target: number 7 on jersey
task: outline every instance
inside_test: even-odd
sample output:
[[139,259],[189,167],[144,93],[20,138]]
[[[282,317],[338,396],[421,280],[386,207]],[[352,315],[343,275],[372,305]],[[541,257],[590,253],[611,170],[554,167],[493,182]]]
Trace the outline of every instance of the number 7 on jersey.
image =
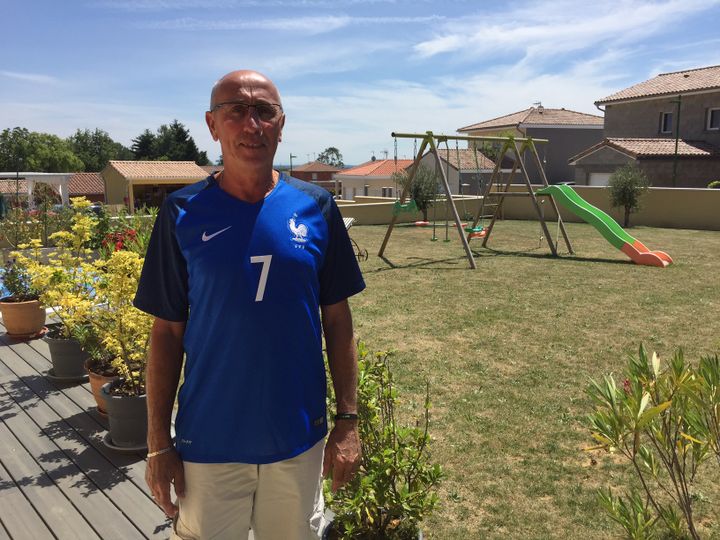
[[259,256],[251,256],[250,261],[252,264],[261,263],[262,267],[255,299],[255,303],[262,301],[264,296],[272,255],[261,255]]

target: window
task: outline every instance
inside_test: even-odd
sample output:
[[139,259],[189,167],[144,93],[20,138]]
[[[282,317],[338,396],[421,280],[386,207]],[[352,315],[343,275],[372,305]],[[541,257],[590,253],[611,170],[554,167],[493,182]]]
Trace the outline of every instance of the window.
[[707,127],[708,130],[720,130],[720,108],[712,108],[708,110]]
[[318,177],[317,173],[312,173],[312,180],[316,181],[318,178]]
[[673,129],[673,112],[662,112],[660,118],[660,130],[659,128],[660,133],[672,133]]

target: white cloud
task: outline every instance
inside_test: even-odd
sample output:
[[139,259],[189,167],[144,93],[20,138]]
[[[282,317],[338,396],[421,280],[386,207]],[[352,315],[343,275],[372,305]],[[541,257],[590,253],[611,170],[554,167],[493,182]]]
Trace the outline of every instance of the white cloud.
[[287,0],[104,0],[91,3],[89,6],[129,12],[146,12],[173,11],[197,9],[256,7],[269,8],[273,7],[294,8],[315,8],[371,5],[409,3],[407,4],[428,3],[429,0]]
[[421,57],[426,58],[450,52],[462,52],[476,56],[506,53],[521,53],[530,58],[546,59],[576,51],[590,49],[608,40],[617,44],[635,43],[675,23],[680,18],[706,11],[719,4],[718,0],[679,0],[631,2],[626,0],[616,0],[594,5],[590,12],[586,3],[551,0],[543,0],[529,5],[525,4],[518,9],[493,15],[470,16],[447,22],[440,33],[433,38],[417,43],[414,50]]
[[0,71],[0,76],[21,81],[42,84],[56,84],[60,82],[57,78],[45,74],[27,73],[8,71]]

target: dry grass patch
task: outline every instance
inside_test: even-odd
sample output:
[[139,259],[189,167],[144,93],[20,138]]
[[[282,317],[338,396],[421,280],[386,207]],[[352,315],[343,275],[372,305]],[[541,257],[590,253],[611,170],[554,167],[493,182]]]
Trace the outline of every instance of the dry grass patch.
[[[666,269],[635,266],[587,224],[567,224],[576,255],[553,258],[546,244],[538,247],[540,227],[536,222],[499,222],[490,243],[492,250],[482,250],[474,243],[478,271],[469,270],[460,241],[451,233],[452,242],[430,242],[431,230],[397,226],[390,240],[384,261],[376,256],[386,228],[378,226],[353,226],[352,237],[372,255],[362,265],[368,289],[351,301],[357,334],[373,350],[396,350],[392,362],[401,401],[400,412],[409,422],[416,418],[427,380],[431,381],[433,457],[448,473],[441,491],[441,508],[425,527],[429,538],[617,538],[619,531],[601,511],[595,499],[596,488],[633,481],[627,467],[606,456],[597,456],[598,465],[588,466],[591,457],[581,449],[592,444],[583,421],[591,406],[584,393],[589,378],[623,371],[628,353],[635,353],[640,342],[667,358],[678,345],[685,349],[686,358],[697,360],[700,354],[720,351],[717,317],[720,312],[720,289],[716,285],[720,256],[720,232],[634,228],[629,231],[652,249],[666,250],[677,262]],[[706,537],[720,537],[720,472],[716,464],[706,464],[707,476],[699,486],[702,501],[697,504]]]

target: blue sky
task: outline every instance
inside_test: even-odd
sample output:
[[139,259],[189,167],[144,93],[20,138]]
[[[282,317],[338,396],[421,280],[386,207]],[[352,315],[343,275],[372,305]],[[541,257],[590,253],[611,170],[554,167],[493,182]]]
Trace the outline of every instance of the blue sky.
[[[0,64],[0,129],[17,126],[68,136],[78,128],[101,128],[126,146],[141,132],[178,119],[189,128],[199,147],[215,160],[220,148],[210,137],[203,120],[211,86],[223,73],[240,68],[257,69],[274,79],[282,95],[288,122],[275,162],[287,163],[291,152],[302,163],[329,146],[338,146],[347,163],[357,164],[394,149],[391,131],[453,133],[459,127],[527,108],[539,100],[543,105],[599,114],[592,102],[662,72],[720,64],[720,0],[656,0],[587,2],[560,0],[515,1],[333,0],[0,0],[4,20]],[[412,142],[399,142],[399,157],[412,155]]]

